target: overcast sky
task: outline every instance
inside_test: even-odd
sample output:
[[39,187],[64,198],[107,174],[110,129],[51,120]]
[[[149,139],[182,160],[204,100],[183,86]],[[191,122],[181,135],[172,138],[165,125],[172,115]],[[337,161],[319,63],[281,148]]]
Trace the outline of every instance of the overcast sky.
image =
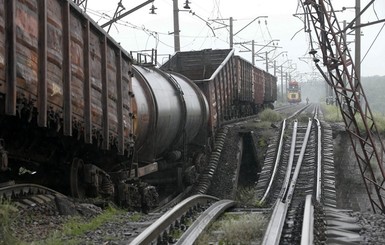
[[[196,15],[186,11],[179,11],[181,51],[199,50],[208,48],[217,49],[229,48],[229,30],[228,26],[230,16],[234,19],[233,25],[234,33],[240,32],[234,36],[234,43],[255,41],[255,51],[264,57],[267,50],[269,59],[275,58],[277,65],[283,64],[284,70],[287,65],[291,63],[298,68],[291,75],[299,80],[305,80],[319,73],[314,68],[307,54],[309,50],[308,34],[303,33],[303,22],[292,14],[304,12],[298,7],[298,0],[190,0],[191,11]],[[167,54],[174,54],[174,40],[172,35],[173,29],[173,0],[155,0],[154,5],[157,9],[155,15],[149,14],[150,4],[127,16],[111,27],[110,34],[128,51],[144,50],[156,48],[160,56],[157,62],[162,63],[167,59]],[[385,59],[385,28],[381,32],[384,22],[362,29],[362,76],[385,75],[385,62],[380,61]],[[99,1],[95,0],[88,0],[88,7],[87,12],[98,24],[103,24],[113,16],[120,0]],[[379,19],[385,19],[385,0],[376,0],[372,6],[362,15],[362,23],[370,22]],[[350,22],[354,17],[354,10],[355,0],[334,0],[333,4],[334,10],[340,10],[344,7],[348,8],[342,12],[338,12],[338,19]],[[247,59],[251,62],[251,45],[242,46],[235,43],[236,53]],[[146,1],[144,0],[123,0],[122,4],[128,10]],[[256,65],[265,70],[265,62],[257,57]],[[184,10],[185,0],[179,0],[179,9]],[[365,7],[370,0],[361,0],[361,8]],[[262,47],[269,43],[277,48]],[[354,41],[354,35],[350,35],[347,41]],[[354,56],[354,43],[349,45]],[[269,16],[266,18],[260,17],[249,25],[248,24],[259,16]],[[269,72],[273,74],[273,68],[269,67]],[[215,20],[224,24],[214,23]],[[377,40],[372,44],[378,34]],[[271,41],[276,39],[280,41]]]

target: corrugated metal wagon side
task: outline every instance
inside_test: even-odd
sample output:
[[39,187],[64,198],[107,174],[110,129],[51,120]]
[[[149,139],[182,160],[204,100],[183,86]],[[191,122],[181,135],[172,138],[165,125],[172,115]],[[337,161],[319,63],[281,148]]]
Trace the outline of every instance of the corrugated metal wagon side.
[[264,104],[268,106],[273,106],[273,104],[277,99],[277,78],[274,76],[264,71],[265,83],[265,89]]
[[254,89],[254,98],[255,106],[256,106],[258,110],[263,107],[265,94],[265,76],[263,70],[260,69],[256,67],[253,67],[253,71]]
[[43,127],[55,128],[66,136],[83,137],[85,142],[98,144],[102,149],[117,148],[119,153],[123,154],[132,144],[131,81],[131,57],[96,24],[69,1],[55,0],[29,0],[23,1],[0,0],[0,111],[2,115],[25,117],[28,113],[31,120],[36,120],[38,126]]

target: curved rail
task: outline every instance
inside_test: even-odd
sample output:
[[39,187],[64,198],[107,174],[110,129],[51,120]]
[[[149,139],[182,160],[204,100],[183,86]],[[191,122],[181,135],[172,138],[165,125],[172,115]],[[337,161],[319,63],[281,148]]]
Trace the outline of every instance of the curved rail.
[[298,123],[297,121],[294,121],[292,136],[291,146],[290,151],[289,157],[288,164],[284,181],[283,182],[281,190],[279,197],[282,199],[284,198],[285,194],[287,191],[289,185],[291,173],[294,162],[295,150],[297,133]]
[[206,195],[195,195],[186,199],[167,212],[139,235],[129,244],[135,245],[140,244],[151,244],[151,242],[155,240],[167,229],[176,221],[186,213],[193,207],[199,204],[205,204],[209,201],[218,201],[218,198]]
[[304,210],[302,227],[301,238],[301,245],[306,245],[313,244],[314,236],[313,237],[314,231],[313,233],[314,225],[314,207],[312,203],[312,196],[307,194],[306,198]]
[[[294,192],[295,187],[301,167],[307,144],[310,135],[312,120],[309,120],[305,136],[303,140],[302,146],[295,168],[293,175],[289,184],[283,185],[282,190],[283,195],[278,198],[274,208],[273,213],[267,228],[262,244],[279,244],[283,228],[284,223],[288,209],[291,203]],[[287,167],[287,173],[292,171],[292,168]],[[294,159],[294,152],[291,151],[290,158],[293,157]],[[292,139],[292,143],[296,143]]]
[[46,187],[35,184],[15,184],[10,186],[2,187],[0,189],[0,199],[12,199],[25,196],[25,195],[32,194],[51,194],[64,197],[65,195],[62,194],[56,191]]
[[188,229],[179,239],[176,244],[179,245],[192,245],[202,232],[214,221],[220,216],[223,212],[236,204],[236,202],[231,200],[222,200],[215,203],[209,207],[206,211],[201,214],[198,218]]
[[271,187],[276,175],[280,160],[281,160],[281,156],[283,145],[283,139],[285,131],[286,125],[286,119],[284,119],[282,123],[282,127],[280,135],[280,139],[277,152],[276,155],[276,159],[274,165],[273,171],[267,188],[263,196],[260,201],[262,203],[264,203],[266,199],[270,192]]
[[[307,194],[306,198],[304,210],[302,226],[301,241],[301,245],[313,244],[314,238],[314,207],[312,203],[312,196]],[[316,110],[315,115],[315,119],[317,127],[317,154],[316,179],[315,184],[316,182],[315,191],[315,200],[320,203],[322,192],[322,177],[321,174],[322,168],[321,164],[322,162],[321,154],[322,156],[321,135],[321,126],[320,121],[316,118],[318,115],[318,110]]]

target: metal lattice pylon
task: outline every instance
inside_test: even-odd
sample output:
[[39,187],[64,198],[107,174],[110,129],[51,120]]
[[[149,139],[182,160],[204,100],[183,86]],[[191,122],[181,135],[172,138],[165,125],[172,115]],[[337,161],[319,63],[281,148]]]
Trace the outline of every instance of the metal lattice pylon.
[[[385,196],[384,147],[377,129],[372,113],[361,85],[360,78],[356,77],[355,67],[346,42],[344,32],[347,30],[341,30],[330,0],[300,0],[305,12],[305,22],[306,30],[309,34],[312,48],[310,52],[313,56],[317,69],[320,71],[324,78],[334,90],[352,145],[363,179],[372,207],[374,212],[380,211],[385,214],[384,200]],[[315,33],[322,55],[319,59],[313,46],[312,36]],[[318,63],[321,58],[324,65],[327,69],[325,73]],[[363,125],[360,129],[358,124],[362,121]],[[309,30],[311,25],[314,30]]]

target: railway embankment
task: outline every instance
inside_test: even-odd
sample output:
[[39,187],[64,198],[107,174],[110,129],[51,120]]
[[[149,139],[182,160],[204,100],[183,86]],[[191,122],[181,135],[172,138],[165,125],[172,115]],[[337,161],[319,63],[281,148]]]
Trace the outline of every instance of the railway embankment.
[[371,206],[361,174],[353,149],[350,142],[349,136],[342,124],[338,123],[331,124],[333,129],[334,149],[335,175],[336,177],[336,187],[337,205],[339,208],[348,209],[359,212],[371,211]]

